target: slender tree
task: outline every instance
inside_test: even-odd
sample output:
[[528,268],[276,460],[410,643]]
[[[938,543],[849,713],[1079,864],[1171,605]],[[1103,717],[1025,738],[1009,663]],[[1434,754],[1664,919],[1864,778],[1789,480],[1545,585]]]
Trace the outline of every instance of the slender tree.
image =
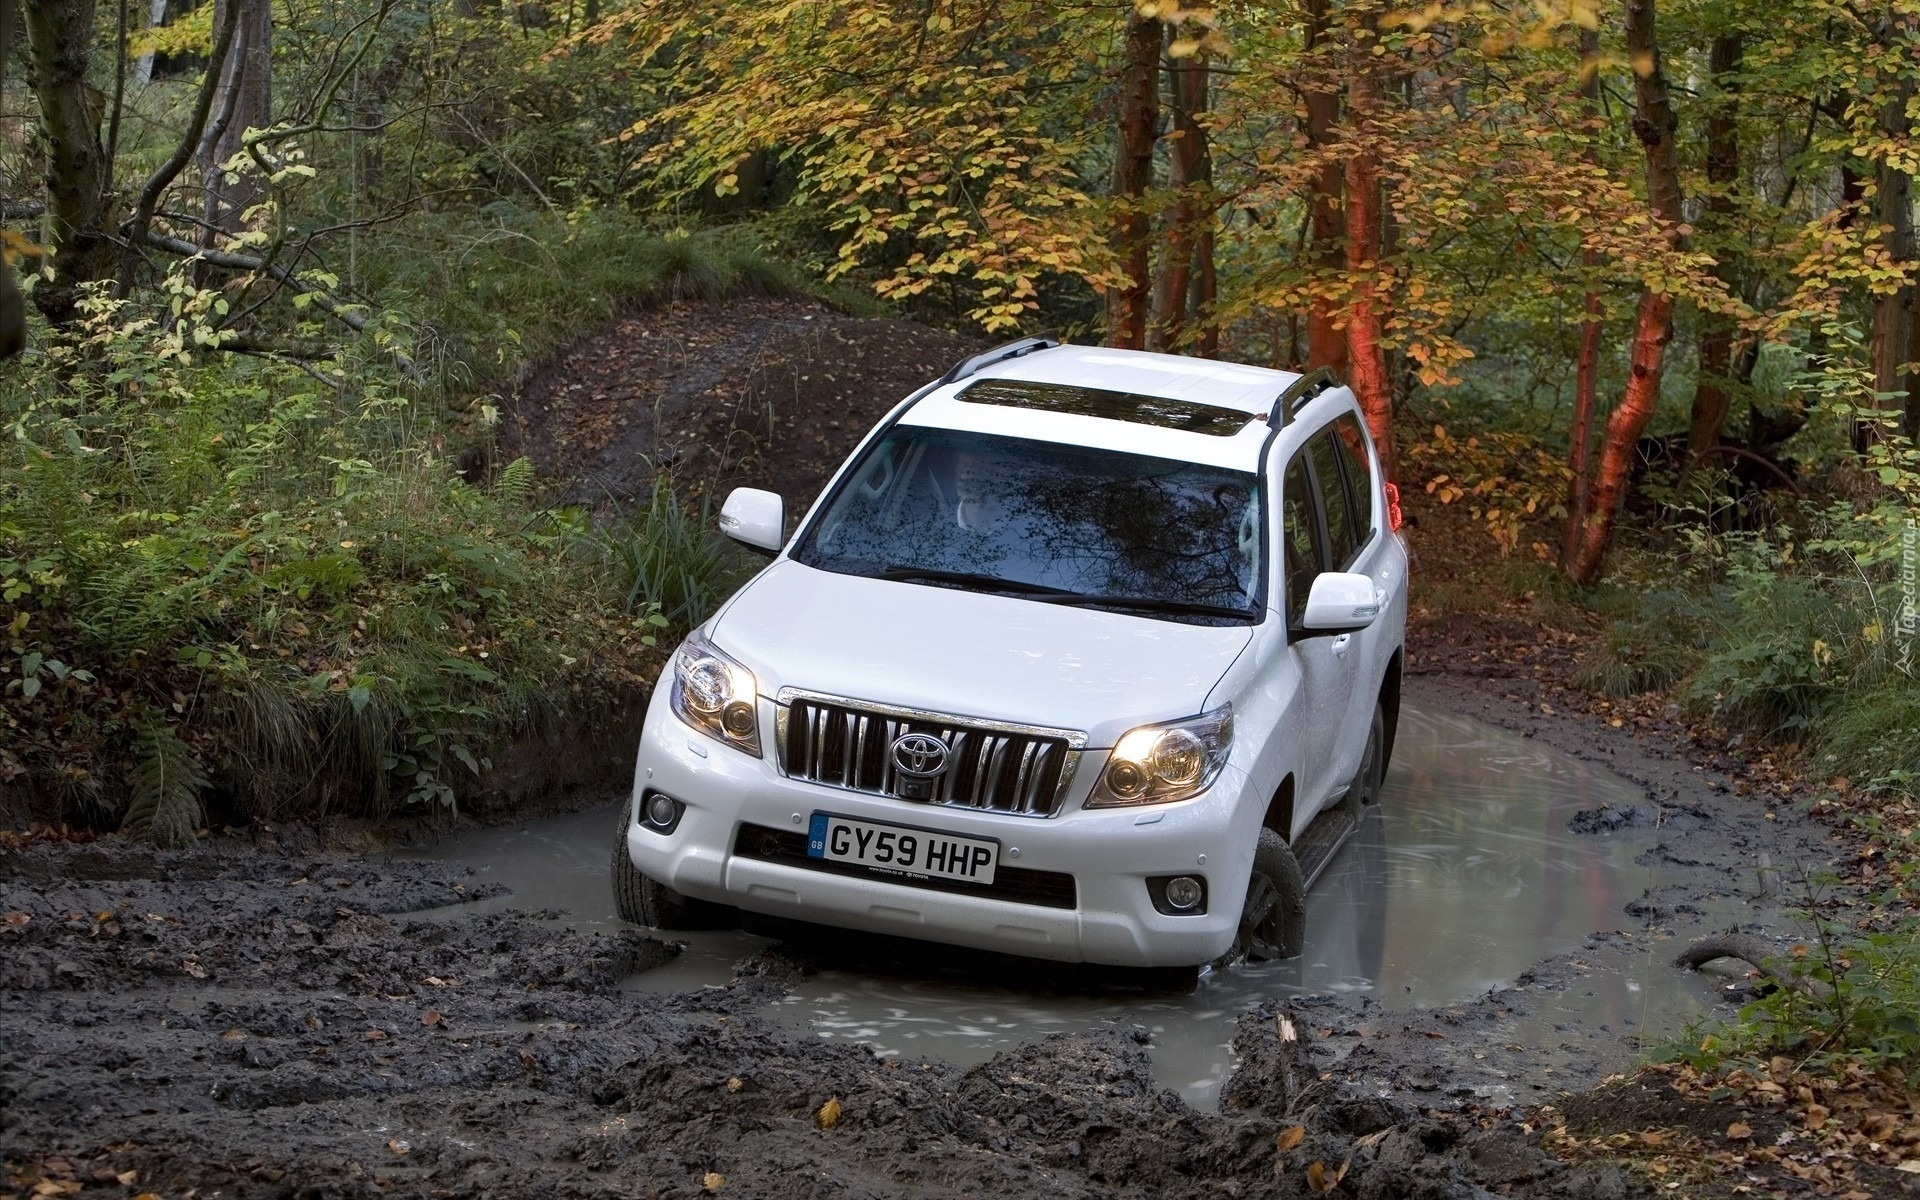
[[1159,68],[1164,22],[1129,11],[1119,78],[1115,157],[1111,196],[1114,209],[1114,244],[1120,258],[1124,281],[1107,293],[1108,341],[1115,346],[1139,349],[1146,345],[1151,286],[1151,221],[1145,202],[1153,181],[1154,152],[1159,130]]
[[[1612,537],[1617,509],[1625,496],[1636,442],[1651,420],[1658,401],[1666,348],[1672,337],[1673,292],[1656,281],[1644,286],[1638,303],[1629,357],[1629,375],[1621,402],[1608,419],[1602,434],[1600,458],[1569,566],[1569,575],[1579,583],[1597,581]],[[1633,130],[1644,150],[1647,203],[1667,245],[1676,251],[1685,247],[1681,192],[1675,141],[1676,123],[1656,37],[1654,0],[1626,0],[1626,46],[1636,76]]]

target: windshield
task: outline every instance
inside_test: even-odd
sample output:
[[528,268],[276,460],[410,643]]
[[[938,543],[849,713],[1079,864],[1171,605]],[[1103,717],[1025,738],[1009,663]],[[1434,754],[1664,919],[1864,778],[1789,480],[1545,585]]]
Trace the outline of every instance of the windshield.
[[1106,450],[911,426],[895,426],[865,452],[802,536],[792,556],[798,562],[828,571],[1014,594],[1036,600],[1140,612],[1182,621],[1212,623],[1257,621],[1264,604],[1260,483],[1252,473]]

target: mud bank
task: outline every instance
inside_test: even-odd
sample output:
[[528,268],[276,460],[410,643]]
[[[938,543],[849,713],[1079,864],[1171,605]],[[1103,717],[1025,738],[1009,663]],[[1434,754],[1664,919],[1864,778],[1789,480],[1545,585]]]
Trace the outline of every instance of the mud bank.
[[619,980],[675,952],[638,931],[570,931],[539,913],[512,911],[419,919],[405,914],[472,895],[468,880],[442,865],[325,858],[270,848],[212,844],[178,856],[101,843],[35,846],[0,858],[0,1096],[8,1174],[0,1190],[19,1194],[259,1196],[1285,1196],[1315,1194],[1309,1178],[1362,1197],[1625,1196],[1631,1181],[1610,1166],[1564,1168],[1510,1119],[1426,1112],[1357,1069],[1366,1034],[1339,1005],[1256,1011],[1241,1018],[1224,1111],[1202,1114],[1154,1082],[1143,1028],[1127,1025],[1049,1038],[966,1069],[796,1038],[759,1014],[801,965],[775,952],[750,959],[724,989],[666,997],[619,989]]

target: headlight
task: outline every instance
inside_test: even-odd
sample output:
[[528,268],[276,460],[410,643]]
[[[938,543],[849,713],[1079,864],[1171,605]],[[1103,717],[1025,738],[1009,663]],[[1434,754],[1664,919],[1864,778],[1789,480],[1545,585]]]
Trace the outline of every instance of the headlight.
[[1227,760],[1232,734],[1232,706],[1227,705],[1201,716],[1178,722],[1135,728],[1119,739],[1087,804],[1091,808],[1165,803],[1190,798],[1210,786]]
[[758,735],[756,684],[752,673],[720,652],[709,642],[697,634],[689,638],[674,655],[671,700],[673,711],[684,721],[714,738],[758,757],[761,753]]

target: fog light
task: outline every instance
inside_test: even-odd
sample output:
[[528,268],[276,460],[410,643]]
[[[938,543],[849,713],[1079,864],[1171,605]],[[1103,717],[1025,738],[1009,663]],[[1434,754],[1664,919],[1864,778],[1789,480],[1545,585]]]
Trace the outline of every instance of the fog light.
[[727,733],[738,739],[749,739],[756,733],[756,716],[752,705],[744,701],[736,700],[725,706],[721,718],[721,724]]
[[1204,888],[1200,881],[1190,876],[1179,876],[1168,881],[1165,894],[1169,906],[1177,910],[1184,911],[1190,910],[1200,903],[1204,896]]
[[654,793],[647,802],[646,818],[649,823],[661,828],[667,828],[674,824],[678,814],[678,805],[676,801],[664,794]]

